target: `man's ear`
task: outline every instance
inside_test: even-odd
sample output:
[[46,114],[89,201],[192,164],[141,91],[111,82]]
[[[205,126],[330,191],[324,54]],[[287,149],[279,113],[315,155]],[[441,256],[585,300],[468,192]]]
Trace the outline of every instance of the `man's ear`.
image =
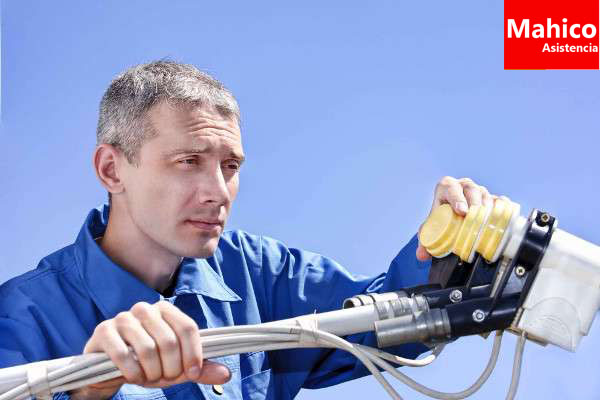
[[101,144],[96,147],[93,156],[93,163],[96,174],[101,184],[111,194],[121,193],[124,189],[123,183],[121,179],[120,172],[121,166],[125,159],[123,153],[116,147],[110,144]]

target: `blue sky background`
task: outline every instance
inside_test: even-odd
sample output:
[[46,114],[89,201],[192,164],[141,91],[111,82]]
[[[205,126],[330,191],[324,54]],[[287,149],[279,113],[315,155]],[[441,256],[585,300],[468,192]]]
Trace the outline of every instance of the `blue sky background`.
[[[247,160],[242,172],[242,188],[228,226],[271,236],[295,246],[313,250],[337,259],[354,273],[374,275],[386,269],[391,259],[416,230],[429,211],[434,185],[443,175],[466,176],[522,204],[525,214],[533,207],[547,209],[559,217],[562,229],[600,244],[600,191],[598,183],[599,71],[503,71],[503,3],[472,0],[456,2],[303,2],[290,5],[273,2],[131,1],[39,1],[2,0],[2,102],[0,166],[0,282],[34,267],[41,257],[73,241],[88,211],[106,199],[91,167],[99,99],[113,76],[131,65],[165,57],[194,64],[218,77],[236,94],[243,112],[243,137]],[[600,399],[600,325],[597,321],[576,354],[528,343],[525,352],[519,399]],[[433,366],[406,371],[415,379],[441,390],[458,391],[472,383],[485,365],[492,343],[475,336],[453,343]],[[301,392],[300,399],[382,398],[386,395],[371,376],[329,389]],[[515,339],[507,334],[496,370],[476,399],[503,399],[509,385]],[[408,399],[424,399],[399,383],[394,385]]]

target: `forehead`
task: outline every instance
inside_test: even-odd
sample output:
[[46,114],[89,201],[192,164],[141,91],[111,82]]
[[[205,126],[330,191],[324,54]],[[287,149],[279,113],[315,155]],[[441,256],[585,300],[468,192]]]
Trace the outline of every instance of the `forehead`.
[[156,136],[149,141],[158,144],[168,150],[172,147],[210,142],[233,147],[241,148],[241,132],[235,117],[225,117],[212,107],[187,105],[183,106],[174,106],[166,103],[162,103],[151,108],[147,115],[148,121]]

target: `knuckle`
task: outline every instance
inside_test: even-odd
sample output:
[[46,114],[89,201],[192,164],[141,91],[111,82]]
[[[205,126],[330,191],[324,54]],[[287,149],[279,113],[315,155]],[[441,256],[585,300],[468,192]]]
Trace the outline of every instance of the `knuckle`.
[[151,310],[151,305],[145,302],[137,302],[139,303],[135,303],[131,308],[131,311],[134,315],[139,316],[144,316],[149,314]]
[[456,181],[456,179],[450,176],[445,176],[439,181],[439,185],[444,186],[448,186],[452,184]]
[[137,357],[145,361],[152,359],[156,356],[157,352],[157,347],[155,342],[151,341],[149,341],[149,342],[142,345],[136,350]]
[[197,326],[193,323],[184,323],[182,327],[181,328],[181,332],[183,336],[188,337],[192,337],[198,333],[198,331]]
[[136,303],[132,306],[132,309],[137,308],[143,308],[152,306],[148,303],[143,301],[140,301]]
[[110,354],[111,359],[116,363],[121,365],[125,363],[128,359],[130,356],[128,349],[124,349],[118,348],[120,349],[113,349]]
[[159,311],[164,312],[172,311],[174,309],[179,310],[174,305],[167,301],[163,300],[156,302],[155,305],[156,307]]
[[186,364],[185,367],[186,369],[191,367],[193,366],[197,366],[200,368],[202,368],[202,359],[194,355],[190,355],[186,360]]
[[128,382],[135,383],[133,384],[138,384],[142,383],[142,379],[139,372],[135,371],[128,370],[126,371],[122,371],[124,376]]
[[158,345],[161,351],[165,351],[169,352],[173,351],[178,350],[179,346],[179,343],[175,335],[165,335],[165,337],[160,341],[159,345]]
[[142,385],[145,381],[145,375],[140,365],[132,361],[131,368],[128,372],[129,376],[128,380],[135,384]]
[[137,320],[141,322],[146,321],[152,318],[153,313],[152,313],[151,309],[143,308],[145,309],[140,308],[133,311],[132,309],[132,314],[134,315]]
[[117,326],[121,327],[130,323],[131,321],[131,315],[129,312],[123,311],[118,314],[114,317],[114,321]]
[[112,327],[112,323],[108,320],[106,320],[98,324],[94,330],[94,335],[105,335]]
[[479,189],[479,185],[476,184],[472,181],[464,181],[466,182],[461,182],[461,185],[464,189],[473,190]]

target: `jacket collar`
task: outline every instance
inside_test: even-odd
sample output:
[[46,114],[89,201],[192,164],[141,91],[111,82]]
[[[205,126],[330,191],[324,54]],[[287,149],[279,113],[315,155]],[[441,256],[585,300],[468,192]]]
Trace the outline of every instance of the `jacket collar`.
[[[109,211],[109,207],[105,205],[90,211],[75,242],[75,256],[82,279],[94,301],[107,319],[112,318],[122,311],[128,310],[136,303],[142,301],[152,304],[164,298],[161,294],[115,263],[103,252],[94,239],[103,235],[107,226]],[[219,301],[241,301],[240,297],[226,285],[222,278],[209,264],[206,259],[184,258],[178,270],[173,296],[192,293],[213,298]]]

